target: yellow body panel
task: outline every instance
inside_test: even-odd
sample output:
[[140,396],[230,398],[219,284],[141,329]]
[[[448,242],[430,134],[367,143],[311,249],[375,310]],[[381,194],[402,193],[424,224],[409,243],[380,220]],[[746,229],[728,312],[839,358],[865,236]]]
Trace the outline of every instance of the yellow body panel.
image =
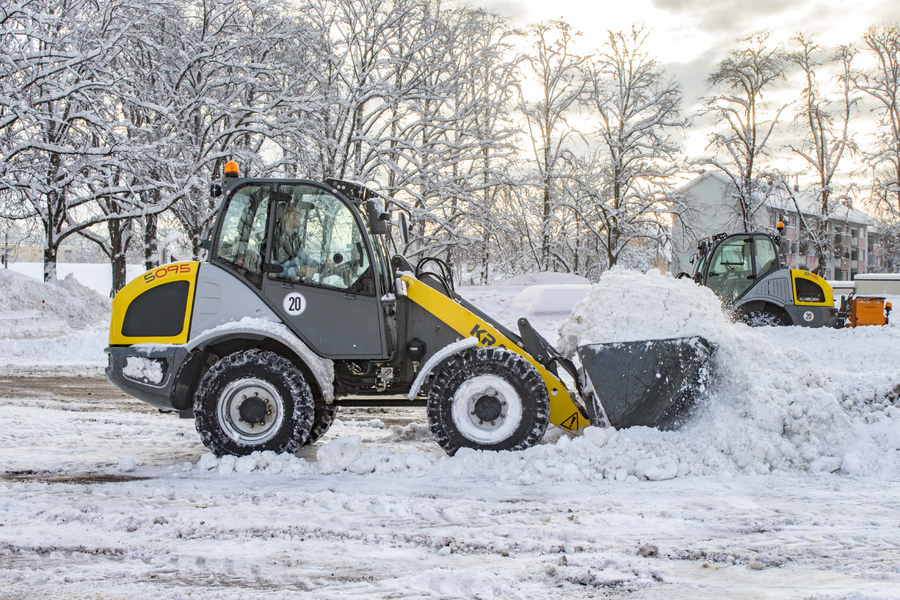
[[578,433],[589,424],[574,401],[563,383],[555,376],[495,328],[456,302],[425,284],[409,276],[403,276],[403,280],[408,286],[408,297],[414,302],[448,325],[463,337],[477,337],[481,346],[494,346],[501,347],[521,355],[535,367],[545,383],[550,401],[550,422],[569,431]]
[[[823,306],[834,307],[833,290],[826,280],[815,274],[808,271],[797,269],[791,269],[791,280],[794,297],[794,304],[801,306]],[[825,296],[824,302],[800,302],[796,294],[797,287],[796,282],[799,279],[807,279],[817,284],[823,289]]]
[[[163,265],[136,278],[122,288],[112,301],[112,311],[109,341],[110,345],[127,345],[143,343],[178,344],[183,344],[188,341],[189,329],[197,276],[200,262],[180,262]],[[183,326],[179,335],[167,337],[130,337],[123,335],[122,331],[126,312],[133,301],[143,293],[157,286],[175,281],[189,281],[189,289],[183,322]]]

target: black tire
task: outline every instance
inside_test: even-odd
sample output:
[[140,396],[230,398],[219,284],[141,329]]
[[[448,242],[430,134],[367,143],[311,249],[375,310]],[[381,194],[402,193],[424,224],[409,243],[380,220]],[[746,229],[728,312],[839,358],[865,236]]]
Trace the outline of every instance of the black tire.
[[451,456],[464,447],[483,450],[521,450],[537,444],[545,434],[549,421],[549,399],[546,386],[537,370],[524,358],[507,350],[493,347],[477,347],[453,356],[443,364],[435,376],[429,391],[427,409],[431,429],[440,446]]
[[786,326],[787,324],[784,320],[783,316],[767,309],[760,309],[758,310],[742,311],[739,316],[740,321],[751,327],[772,326]]
[[218,456],[229,454],[241,456],[257,451],[295,452],[308,440],[314,417],[314,402],[309,386],[300,371],[288,360],[274,353],[256,349],[230,354],[212,366],[202,379],[195,394],[194,409],[195,425],[205,446]]
[[305,445],[309,445],[314,443],[320,439],[331,427],[335,419],[338,407],[333,405],[327,405],[321,402],[317,402],[315,407],[313,424]]

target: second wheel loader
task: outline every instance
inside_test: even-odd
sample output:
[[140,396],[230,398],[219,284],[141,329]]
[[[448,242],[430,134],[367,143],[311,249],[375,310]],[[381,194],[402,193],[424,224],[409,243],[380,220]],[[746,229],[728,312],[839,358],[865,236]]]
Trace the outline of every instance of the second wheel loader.
[[160,409],[193,419],[205,445],[217,454],[245,455],[255,451],[291,452],[322,437],[341,406],[426,405],[431,430],[448,455],[463,447],[486,450],[518,450],[538,443],[551,423],[576,434],[589,424],[619,427],[669,425],[705,384],[712,347],[701,338],[580,346],[581,370],[551,347],[523,317],[514,333],[457,294],[445,262],[429,257],[414,266],[396,251],[395,233],[405,240],[408,220],[400,210],[396,225],[388,211],[390,200],[352,182],[241,178],[234,163],[228,163],[224,185],[214,184],[211,192],[222,201],[205,262],[182,262],[160,266],[129,283],[114,299],[108,351],[107,378],[122,390]]
[[[771,325],[800,325],[810,327],[834,327],[838,316],[830,285],[822,278],[808,271],[783,267],[778,247],[780,235],[773,237],[765,233],[754,232],[728,235],[723,233],[698,241],[698,255],[694,259],[694,272],[691,277],[699,284],[709,287],[720,299],[724,307],[732,312],[735,318],[752,326]],[[779,222],[779,232],[784,227]]]

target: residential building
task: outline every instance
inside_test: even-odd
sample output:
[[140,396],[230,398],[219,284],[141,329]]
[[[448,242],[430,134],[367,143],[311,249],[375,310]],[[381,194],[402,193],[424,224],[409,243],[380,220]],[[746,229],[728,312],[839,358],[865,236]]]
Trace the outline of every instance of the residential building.
[[[687,211],[673,225],[673,256],[670,268],[673,273],[684,271],[692,272],[691,257],[695,254],[698,240],[720,233],[737,233],[744,229],[733,199],[733,187],[729,179],[718,171],[707,171],[683,186],[679,191],[686,196]],[[805,230],[818,230],[816,194],[795,188],[793,194],[778,190],[762,201],[753,216],[753,230],[775,234],[777,222],[785,224],[780,249],[782,261],[787,267],[814,270],[817,265],[815,250]],[[866,214],[849,206],[838,204],[829,215],[825,230],[833,237],[831,254],[827,257],[825,278],[831,280],[851,280],[857,273],[876,272],[881,268],[882,249],[877,223]]]
[[[24,246],[0,244],[0,256],[4,256],[8,262],[43,262],[44,258],[44,250],[43,246],[31,245]],[[81,247],[62,246],[58,248],[57,262],[62,263],[78,263],[83,262],[83,252]]]

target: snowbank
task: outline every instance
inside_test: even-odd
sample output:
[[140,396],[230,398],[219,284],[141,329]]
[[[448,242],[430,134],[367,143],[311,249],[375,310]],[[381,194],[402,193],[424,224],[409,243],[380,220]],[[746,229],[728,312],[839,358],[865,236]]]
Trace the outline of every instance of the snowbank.
[[503,288],[522,289],[534,285],[589,285],[590,281],[584,277],[568,273],[540,272],[538,273],[529,273],[516,276],[493,283],[490,287],[495,288]]
[[109,318],[111,307],[110,300],[101,296],[81,283],[71,274],[55,283],[46,283],[7,269],[0,269],[0,337],[13,338],[39,337],[47,335],[59,335],[75,329],[81,329]]
[[565,316],[570,314],[576,304],[586,297],[590,289],[590,285],[572,284],[563,284],[559,285],[535,285],[528,287],[517,294],[510,304],[510,309],[518,314],[523,314],[531,316],[540,315],[556,315]]
[[71,274],[56,283],[46,283],[11,270],[1,269],[0,274],[0,363],[33,364],[103,363],[106,359],[102,349],[107,345],[109,317],[111,312],[110,300],[82,284]]
[[[112,271],[109,263],[65,263],[59,262],[57,266],[57,277],[61,280],[73,274],[80,283],[93,290],[105,298],[109,296],[112,285]],[[28,276],[38,280],[43,280],[43,263],[14,262],[9,265],[8,269]],[[126,264],[126,283],[145,272],[144,264]]]

